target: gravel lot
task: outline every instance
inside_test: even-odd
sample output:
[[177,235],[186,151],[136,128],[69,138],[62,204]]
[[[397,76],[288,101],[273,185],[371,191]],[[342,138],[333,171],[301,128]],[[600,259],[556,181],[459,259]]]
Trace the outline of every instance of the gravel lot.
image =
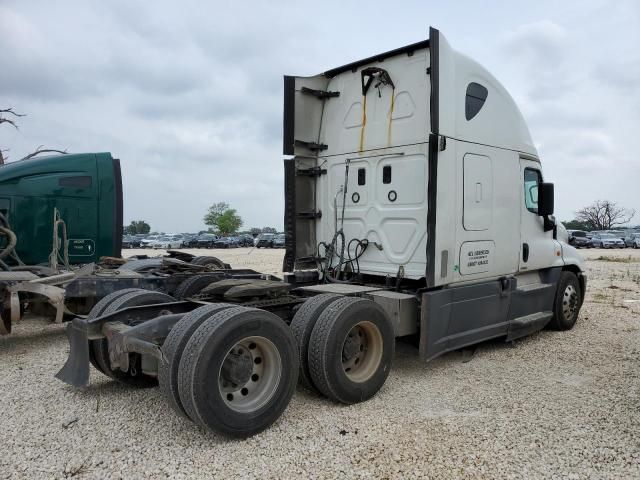
[[[577,326],[571,332],[543,332],[510,345],[493,341],[479,346],[467,364],[461,352],[450,353],[424,366],[413,347],[399,342],[393,370],[381,392],[369,402],[352,406],[336,405],[299,389],[286,412],[272,428],[248,440],[230,441],[205,432],[172,414],[157,389],[130,390],[93,371],[90,387],[79,392],[52,377],[66,359],[68,348],[62,327],[31,318],[14,327],[13,335],[0,338],[0,446],[0,478],[257,478],[326,478],[349,477],[405,478],[640,478],[640,250],[585,250],[590,286]],[[215,254],[235,266],[251,267],[270,273],[279,273],[283,250],[202,250],[202,254]],[[624,261],[595,260],[601,256]]]

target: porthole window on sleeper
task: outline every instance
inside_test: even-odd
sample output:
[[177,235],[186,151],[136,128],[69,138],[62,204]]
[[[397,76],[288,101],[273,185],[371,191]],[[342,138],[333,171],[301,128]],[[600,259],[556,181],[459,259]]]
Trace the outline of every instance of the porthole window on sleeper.
[[465,115],[467,122],[478,114],[487,99],[488,91],[485,87],[475,82],[472,82],[467,85],[465,104]]

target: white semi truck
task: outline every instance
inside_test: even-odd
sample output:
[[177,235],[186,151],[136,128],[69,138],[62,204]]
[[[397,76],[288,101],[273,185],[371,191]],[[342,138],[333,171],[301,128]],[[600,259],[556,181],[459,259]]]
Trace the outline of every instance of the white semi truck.
[[547,327],[565,331],[574,327],[587,285],[581,259],[576,250],[559,239],[553,213],[553,184],[544,182],[540,160],[518,107],[500,83],[480,65],[452,49],[438,30],[430,28],[429,39],[308,77],[285,77],[284,128],[285,180],[285,226],[287,238],[283,281],[244,271],[218,270],[188,280],[189,299],[178,301],[163,293],[132,289],[115,292],[98,302],[87,319],[75,319],[69,326],[71,355],[57,377],[78,387],[88,383],[90,361],[100,372],[130,385],[147,385],[158,380],[172,408],[190,420],[226,435],[247,436],[266,428],[282,414],[294,392],[298,377],[306,387],[341,403],[356,403],[374,396],[386,380],[392,364],[396,337],[414,336],[424,360],[482,341],[501,337],[511,341]]

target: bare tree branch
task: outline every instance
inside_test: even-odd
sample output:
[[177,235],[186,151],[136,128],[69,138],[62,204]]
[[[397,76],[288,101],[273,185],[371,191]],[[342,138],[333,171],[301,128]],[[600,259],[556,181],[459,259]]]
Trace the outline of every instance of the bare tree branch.
[[9,109],[0,109],[0,124],[5,123],[7,123],[13,126],[14,128],[18,129],[17,125],[13,119],[7,118],[2,114],[10,114],[16,117],[22,117],[26,116],[25,114],[21,114],[14,112],[12,108],[7,108]]
[[51,149],[45,149],[43,145],[40,145],[35,151],[27,155],[20,160],[26,160],[34,157],[42,153],[55,153],[66,154],[68,153],[66,149],[65,150]]
[[585,223],[593,230],[608,230],[615,226],[626,224],[633,218],[636,213],[634,209],[626,209],[622,207],[618,207],[617,203],[606,200],[598,200],[592,204],[576,212],[576,219]]

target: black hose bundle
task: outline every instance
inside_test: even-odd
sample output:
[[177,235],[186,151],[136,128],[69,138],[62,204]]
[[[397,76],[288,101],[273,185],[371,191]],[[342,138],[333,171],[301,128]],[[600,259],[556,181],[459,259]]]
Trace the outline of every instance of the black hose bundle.
[[[352,283],[360,274],[359,258],[363,255],[369,243],[368,239],[351,239],[347,244],[343,228],[345,207],[346,203],[349,168],[348,160],[345,166],[345,178],[343,186],[339,189],[334,198],[335,226],[335,233],[332,239],[329,243],[323,241],[319,242],[316,251],[317,267],[322,279],[326,283]],[[338,228],[338,210],[337,197],[342,192],[342,204],[340,222],[340,228]],[[355,241],[355,247],[353,257],[351,253],[352,245]],[[333,263],[334,257],[338,257],[338,262],[334,267]],[[352,275],[348,278],[340,278],[348,273]],[[347,272],[347,268],[350,268],[350,272]],[[323,252],[319,251],[322,247]]]

